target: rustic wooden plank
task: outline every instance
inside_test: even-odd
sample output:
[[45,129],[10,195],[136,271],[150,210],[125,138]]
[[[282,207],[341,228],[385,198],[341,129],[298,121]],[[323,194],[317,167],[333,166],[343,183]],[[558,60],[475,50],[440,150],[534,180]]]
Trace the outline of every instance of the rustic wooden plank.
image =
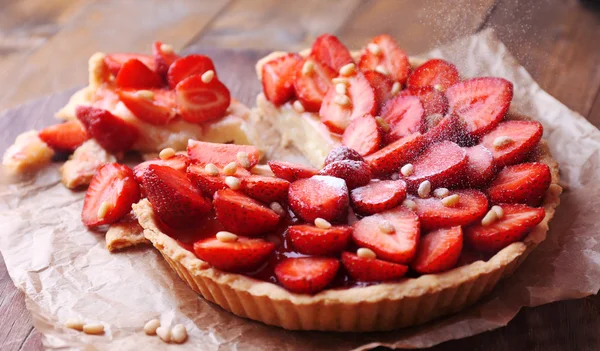
[[3,318],[0,318],[0,349],[8,351],[19,350],[24,341],[30,333],[32,327],[30,314],[25,307],[24,297],[23,293],[17,290],[14,285],[7,272],[4,260],[0,258],[0,315]]
[[600,128],[600,89],[599,89],[591,109],[587,116],[587,119],[593,124],[597,127]]

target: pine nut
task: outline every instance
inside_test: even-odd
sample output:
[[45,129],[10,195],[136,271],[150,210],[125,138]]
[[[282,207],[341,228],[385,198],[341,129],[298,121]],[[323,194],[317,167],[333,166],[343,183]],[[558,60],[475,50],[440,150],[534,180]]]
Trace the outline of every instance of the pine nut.
[[335,99],[334,97],[334,102],[339,105],[344,107],[347,106],[351,105],[351,102],[349,97],[345,95],[336,95]]
[[233,176],[237,171],[237,163],[235,162],[230,162],[230,163],[226,165],[223,169],[223,173],[228,176]]
[[382,117],[378,116],[376,116],[375,119],[379,127],[383,132],[387,132],[390,130],[390,126],[389,125]]
[[302,68],[302,75],[307,76],[311,75],[314,71],[314,66],[315,68],[314,62],[310,60],[306,60]]
[[386,220],[384,220],[378,223],[378,225],[379,229],[383,232],[387,234],[392,234],[396,232],[396,230],[392,223]]
[[237,235],[227,231],[220,231],[216,234],[216,238],[221,242],[226,243],[230,243],[235,242],[238,240],[238,236]]
[[314,221],[315,226],[322,229],[328,229],[332,227],[331,223],[326,220],[322,218],[316,218]]
[[204,168],[207,174],[213,176],[215,176],[219,174],[219,170],[217,166],[216,165],[212,163],[208,163]]
[[171,339],[174,343],[179,344],[180,344],[186,341],[187,337],[187,331],[185,327],[181,324],[177,324],[172,328],[171,333]]
[[215,74],[214,70],[209,70],[202,74],[201,78],[202,82],[206,83],[207,84],[211,82],[215,76]]
[[447,196],[442,199],[441,202],[445,207],[453,207],[455,206],[459,203],[460,199],[460,198],[458,194],[452,194],[454,195]]
[[375,71],[387,76],[391,73],[389,71],[385,66],[381,65],[378,65],[375,67]]
[[392,87],[391,90],[391,95],[394,96],[401,90],[401,86],[400,82],[394,82]]
[[335,77],[337,78],[333,78],[332,81],[333,84],[343,84],[347,85],[349,84],[349,80],[347,78],[339,77]]
[[446,188],[438,188],[433,191],[433,193],[434,197],[439,198],[441,199],[446,197],[449,196],[449,190]]
[[251,163],[250,163],[248,154],[245,152],[238,152],[236,156],[240,165],[244,168],[248,169],[249,168],[250,168]]
[[356,72],[356,65],[353,63],[348,63],[340,68],[340,72],[339,70],[340,75],[345,76],[351,76],[355,74]]
[[171,340],[171,331],[169,327],[164,327],[162,326],[157,328],[156,333],[159,337],[160,339],[166,343],[169,343]]
[[504,217],[504,211],[502,207],[497,205],[493,205],[495,206],[492,206],[491,210],[495,212],[498,219],[500,219]]
[[153,92],[149,90],[140,90],[135,93],[135,95],[138,97],[150,100],[152,100],[155,96],[154,92]]
[[174,156],[176,153],[174,149],[170,148],[166,148],[160,151],[162,152],[159,153],[159,157],[161,160],[165,160],[170,158]]
[[305,111],[305,109],[301,102],[299,100],[295,100],[297,101],[294,101],[293,105],[292,105],[295,110],[300,113],[306,112]]
[[104,332],[104,325],[103,325],[99,323],[88,323],[83,326],[83,332],[87,334],[96,335],[103,334]]
[[143,329],[146,334],[149,335],[156,335],[156,332],[157,330],[160,326],[161,325],[159,320],[157,319],[152,319],[145,324]]
[[433,88],[439,91],[442,91],[443,87],[441,84],[436,84],[432,87],[435,87]]
[[410,163],[403,166],[402,166],[400,171],[402,174],[403,175],[407,177],[413,174],[414,172],[414,166]]
[[168,54],[170,54],[174,52],[174,47],[168,44],[161,44],[160,49],[163,53]]
[[357,251],[357,256],[361,257],[362,258],[373,258],[373,259],[377,257],[375,253],[375,252],[368,248],[359,248]]
[[511,138],[507,136],[502,136],[495,138],[493,142],[493,147],[496,149],[502,149],[514,143],[514,140]]
[[419,197],[424,198],[425,198],[429,197],[431,190],[431,185],[430,181],[426,180],[419,184],[417,194],[418,192]]
[[494,223],[498,218],[496,212],[492,210],[491,210],[487,212],[487,213],[481,221],[482,226],[488,226]]
[[98,209],[97,215],[99,219],[103,219],[112,209],[112,205],[109,203],[105,201],[101,203]]
[[76,330],[81,331],[82,331],[84,326],[84,322],[78,319],[74,318],[69,318],[65,323],[65,327]]
[[239,190],[241,186],[241,182],[238,178],[231,176],[227,176],[225,179],[225,184],[230,188],[233,190]]
[[408,208],[412,210],[416,210],[417,206],[416,202],[412,201],[414,200],[407,199],[403,201],[402,205],[403,205]]
[[381,55],[382,54],[382,50],[380,46],[374,43],[369,43],[367,46],[367,50],[371,53],[377,56]]
[[279,216],[283,215],[285,211],[281,204],[280,204],[277,202],[272,202],[269,207],[270,207],[270,209],[277,213]]
[[398,180],[399,178],[399,174],[397,173],[393,173],[390,175],[390,179],[393,180]]
[[346,85],[342,83],[339,83],[335,85],[335,87],[336,93],[342,95],[346,95],[347,91],[347,87]]

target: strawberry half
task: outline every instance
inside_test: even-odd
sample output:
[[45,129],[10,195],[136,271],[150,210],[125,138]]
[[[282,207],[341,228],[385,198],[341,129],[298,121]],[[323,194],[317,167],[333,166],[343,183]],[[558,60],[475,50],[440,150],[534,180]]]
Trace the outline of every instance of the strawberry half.
[[360,161],[365,161],[361,154],[355,150],[347,146],[340,145],[334,148],[330,151],[328,155],[324,161],[324,167],[330,163],[337,161],[347,160]]
[[305,73],[303,68],[296,71],[294,82],[294,88],[298,99],[300,100],[306,111],[313,112],[319,111],[325,95],[329,89],[333,87],[332,79],[337,76],[337,72],[332,69],[328,66],[319,62],[312,57],[308,57],[303,64],[311,64],[313,68],[310,72]]
[[45,142],[49,146],[56,151],[68,152],[72,152],[84,142],[90,138],[90,137],[82,125],[78,120],[72,120],[67,122],[44,128],[38,134],[41,140]]
[[167,166],[172,168],[178,171],[185,173],[190,161],[187,156],[177,154],[165,160],[161,159],[155,159],[146,161],[139,164],[133,168],[135,178],[138,183],[142,183],[144,173],[146,172],[150,165],[155,164],[163,166]]
[[480,145],[476,145],[476,146],[465,148],[467,156],[467,165],[463,173],[461,184],[462,185],[467,188],[477,188],[486,184],[495,174],[495,166],[492,153],[486,148]]
[[417,205],[416,212],[420,220],[422,230],[430,230],[450,227],[467,225],[480,219],[485,215],[488,210],[488,200],[484,193],[480,191],[471,189],[459,190],[451,191],[450,194],[457,194],[459,197],[459,203],[452,207],[444,206],[440,199],[432,197],[423,199],[416,197],[410,197]]
[[350,276],[357,281],[374,282],[379,282],[397,280],[406,274],[408,267],[404,265],[385,261],[374,258],[364,258],[348,252],[343,252],[341,258],[342,263]]
[[334,258],[299,257],[301,258],[288,258],[280,262],[275,268],[275,274],[279,282],[288,290],[296,293],[313,294],[323,290],[335,277],[340,265],[338,260]]
[[345,160],[341,161],[337,161],[330,163],[323,168],[318,174],[340,178],[345,180],[347,187],[351,189],[368,184],[371,179],[371,172],[367,163],[360,161]]
[[404,137],[390,144],[376,152],[365,157],[366,162],[370,165],[371,170],[374,174],[383,175],[398,171],[401,166],[407,163],[411,160],[422,150],[425,145],[425,138],[419,133],[414,133],[414,134]]
[[412,268],[419,273],[424,274],[438,273],[446,271],[454,267],[457,263],[460,257],[463,245],[463,233],[460,226],[438,229],[427,234],[421,237],[417,254],[414,260],[411,264]]
[[348,189],[346,184],[343,179],[327,176],[313,176],[313,177],[296,181],[290,185],[288,193],[288,199],[291,209],[300,217],[305,221],[311,223],[317,218],[321,218],[331,222],[346,214],[349,202]]
[[[488,134],[483,137],[480,144],[492,152],[495,162],[499,167],[519,163],[526,159],[535,148],[541,139],[543,132],[543,127],[538,121],[523,121],[513,120],[501,123],[493,130]],[[494,146],[494,141],[500,137],[508,137],[513,140],[510,144],[500,148]]]
[[149,98],[142,94],[139,94],[137,90],[125,89],[121,89],[117,91],[119,98],[125,105],[138,119],[154,125],[167,125],[177,114],[177,109],[175,92],[171,90],[161,89],[155,89],[151,90],[153,94],[153,98]]
[[237,162],[240,167],[239,160],[237,156],[241,151],[246,154],[250,163],[250,169],[257,164],[261,157],[260,150],[254,146],[248,145],[226,144],[222,144],[198,141],[194,140],[188,140],[187,152],[189,157],[198,164],[204,165],[212,163],[219,167],[223,167],[232,162]]
[[462,178],[468,163],[466,151],[455,143],[448,141],[444,141],[433,145],[427,149],[412,162],[415,171],[409,177],[404,177],[410,190],[415,192],[422,181],[429,180],[433,188],[440,187],[449,187],[455,185],[456,181]]
[[287,193],[290,185],[289,181],[275,177],[252,175],[242,179],[241,188],[242,191],[249,196],[257,200],[267,203],[275,201],[280,201],[283,199],[287,199]]
[[280,218],[278,214],[255,200],[241,193],[228,189],[223,189],[216,192],[214,196],[213,204],[216,214],[217,219],[221,222],[225,229],[238,235],[249,236],[256,236],[274,230],[278,223]]
[[275,248],[274,244],[261,239],[238,237],[238,240],[234,242],[222,242],[215,238],[204,239],[194,243],[193,248],[196,255],[202,260],[221,270],[231,272],[237,272],[250,271],[259,267],[271,254]]
[[139,135],[139,131],[137,127],[130,123],[114,115],[107,110],[86,106],[76,106],[76,117],[82,123],[89,135],[93,138],[106,150],[111,153],[123,152],[129,150],[137,140]]
[[289,53],[264,64],[262,68],[262,81],[263,91],[267,99],[277,106],[281,105],[290,100],[294,95],[294,80],[296,72],[301,69],[303,61],[302,57],[295,53]]
[[400,48],[394,39],[389,34],[382,34],[372,39],[369,45],[376,44],[380,51],[379,53],[374,53],[370,50],[365,50],[365,52],[362,56],[359,63],[359,67],[361,71],[375,71],[378,66],[381,66],[388,72],[391,79],[399,82],[404,85],[408,77],[410,70],[410,65],[407,54],[402,50]]
[[357,151],[359,154],[364,156],[373,153],[379,149],[382,141],[382,133],[374,117],[370,115],[364,115],[353,120],[343,133],[342,140],[343,145]]
[[483,226],[480,222],[465,228],[465,238],[469,244],[479,251],[486,252],[495,252],[500,250],[512,243],[520,240],[538,224],[545,218],[545,210],[542,208],[535,208],[520,204],[507,204],[502,206],[504,213],[504,217],[489,225]]
[[175,89],[178,83],[189,77],[196,75],[200,76],[210,70],[215,71],[215,77],[212,79],[217,79],[216,74],[216,70],[212,60],[207,56],[198,54],[194,54],[183,57],[177,59],[172,63],[168,69],[167,77],[170,89]]
[[454,65],[444,60],[438,59],[430,59],[412,72],[408,79],[407,84],[410,88],[433,87],[437,90],[443,92],[451,86],[459,82],[460,79],[458,71]]
[[175,89],[176,93],[176,101],[182,118],[186,121],[192,123],[202,123],[223,117],[230,105],[231,101],[230,93],[227,87],[215,77],[210,82],[205,83],[201,75],[193,75],[184,79],[178,83]]
[[337,72],[345,65],[354,62],[347,48],[339,40],[336,36],[329,34],[323,34],[317,38],[313,44],[310,55],[320,62],[328,66]]
[[[204,195],[212,198],[216,191],[229,188],[225,182],[226,176],[221,169],[218,175],[210,175],[205,169],[204,165],[198,164],[191,164],[187,169],[187,176],[191,181]],[[252,174],[245,169],[238,167],[235,174],[233,176],[243,181],[244,178],[248,177]]]
[[120,69],[116,77],[116,86],[120,88],[145,89],[160,88],[163,84],[163,80],[158,74],[149,68],[143,63],[136,59],[132,59],[125,62]]
[[378,110],[382,108],[385,103],[392,97],[392,89],[394,82],[387,76],[379,72],[373,71],[364,71],[363,73],[365,77],[369,82],[371,86],[374,90],[375,96],[378,106]]
[[131,211],[132,204],[138,201],[140,197],[140,191],[131,169],[126,166],[115,163],[108,163],[99,168],[93,178],[86,193],[84,200],[82,214],[82,222],[89,227],[93,227],[116,222]]
[[104,61],[112,75],[116,77],[124,63],[130,60],[135,59],[140,61],[150,69],[154,71],[156,67],[154,57],[149,55],[138,54],[124,53],[113,53],[105,55]]
[[386,103],[381,110],[381,117],[387,122],[390,127],[390,131],[385,136],[388,143],[392,142],[406,136],[420,131],[421,127],[421,121],[424,115],[424,110],[418,97],[412,96],[398,95]]
[[[398,263],[407,263],[413,260],[416,253],[420,233],[418,216],[412,211],[403,207],[398,207],[392,210],[372,215],[364,218],[354,224],[353,239],[359,246],[369,248],[375,252],[377,256],[383,259]],[[394,232],[390,233],[381,229],[390,224],[394,228]]]
[[175,52],[171,50],[167,51],[163,50],[164,48],[163,43],[159,41],[154,41],[152,48],[153,55],[155,62],[155,70],[165,81],[170,67],[179,57]]
[[397,96],[414,96],[418,97],[421,103],[424,110],[424,116],[428,116],[434,114],[439,114],[444,115],[447,111],[448,107],[448,103],[447,99],[443,93],[432,87],[428,87],[412,88],[406,89],[400,92]]
[[551,183],[551,173],[549,167],[545,164],[537,162],[532,163],[525,163],[507,167],[500,171],[497,176],[489,186],[487,192],[491,202],[495,204],[502,203],[523,203],[532,206],[538,206]]
[[340,252],[346,248],[350,242],[353,228],[345,225],[339,226],[334,226],[328,229],[323,229],[310,225],[293,225],[288,228],[287,234],[296,250],[302,254],[320,256],[336,254]]
[[404,181],[400,180],[383,180],[371,182],[367,185],[354,189],[350,193],[350,195],[353,207],[357,212],[364,214],[372,214],[392,209],[402,203],[406,197],[406,185]]
[[309,178],[317,174],[318,170],[312,167],[283,161],[268,161],[268,165],[276,177],[292,182],[296,181],[300,179]]

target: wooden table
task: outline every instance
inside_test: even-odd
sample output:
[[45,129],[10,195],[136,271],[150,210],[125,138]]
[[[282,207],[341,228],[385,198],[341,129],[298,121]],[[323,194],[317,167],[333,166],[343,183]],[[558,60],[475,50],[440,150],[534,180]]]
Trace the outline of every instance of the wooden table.
[[[327,1],[319,0],[142,0],[0,0],[0,110],[13,107],[27,100],[67,89],[87,82],[87,58],[96,51],[148,52],[150,44],[155,38],[170,43],[179,49],[195,44],[213,47],[298,50],[309,46],[316,36],[324,32],[336,33],[349,47],[359,47],[374,35],[385,32],[394,35],[409,54],[416,54],[456,38],[493,26],[499,37],[545,90],[596,125],[600,126],[600,5],[575,0],[384,0],[372,1],[350,0]],[[433,348],[437,350],[465,349],[512,350],[532,349],[553,350],[600,349],[600,295],[578,300],[560,302],[521,311],[507,327],[458,341],[448,342]],[[42,348],[40,335],[32,326],[21,292],[14,287],[0,256],[0,350],[37,350]]]

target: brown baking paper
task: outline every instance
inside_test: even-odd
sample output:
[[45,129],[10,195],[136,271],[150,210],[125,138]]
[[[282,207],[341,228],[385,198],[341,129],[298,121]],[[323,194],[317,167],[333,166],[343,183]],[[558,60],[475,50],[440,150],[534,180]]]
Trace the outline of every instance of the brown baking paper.
[[[506,325],[522,306],[534,306],[564,299],[580,298],[597,292],[600,287],[600,186],[600,131],[542,90],[508,52],[489,29],[478,34],[433,51],[426,56],[445,58],[455,63],[464,76],[492,75],[505,77],[515,84],[513,108],[542,122],[553,154],[561,166],[562,178],[568,189],[563,195],[547,239],[529,257],[513,276],[504,282],[484,301],[459,314],[418,327],[387,333],[351,334],[307,332],[292,332],[239,318],[201,299],[175,275],[155,250],[144,247],[112,255],[106,250],[103,234],[87,231],[80,221],[83,193],[72,193],[60,184],[56,168],[46,170],[35,179],[14,184],[4,182],[0,194],[0,247],[10,275],[18,288],[25,292],[27,305],[32,314],[35,327],[42,333],[44,346],[50,349],[150,350],[156,348],[178,350],[204,349],[291,350],[326,349],[330,350],[365,349],[380,345],[406,348],[431,346],[449,340],[469,336]],[[164,325],[184,324],[189,332],[189,339],[185,345],[166,345],[156,337],[148,337],[141,331],[144,322],[158,317]],[[69,316],[104,323],[107,331],[103,336],[90,336],[62,327]]]

